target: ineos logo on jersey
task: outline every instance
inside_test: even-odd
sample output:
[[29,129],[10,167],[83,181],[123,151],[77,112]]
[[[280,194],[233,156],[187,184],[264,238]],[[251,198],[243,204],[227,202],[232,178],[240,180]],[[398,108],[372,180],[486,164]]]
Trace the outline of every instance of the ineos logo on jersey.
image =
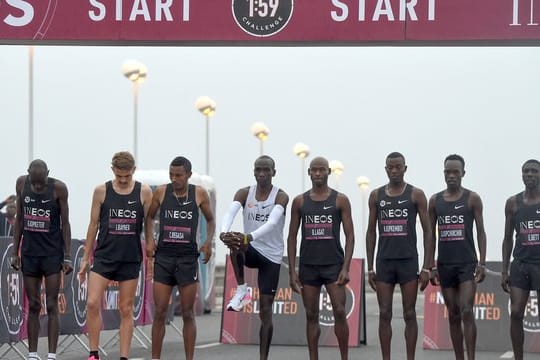
[[[330,297],[326,289],[326,287],[322,287],[319,299],[319,321],[320,325],[325,326],[333,326],[335,321],[332,308],[331,301]],[[355,307],[355,298],[354,293],[351,288],[347,285],[345,288],[346,298],[346,309],[345,307],[346,318],[350,317]]]
[[250,220],[262,222],[266,222],[268,220],[269,216],[269,214],[256,214],[248,213],[248,219]]
[[131,218],[133,219],[137,217],[137,212],[136,210],[122,209],[110,209],[109,212],[109,216],[112,218]]
[[48,208],[47,210],[43,209],[36,208],[30,207],[26,207],[25,205],[24,210],[24,214],[27,215],[42,217],[46,217],[49,218],[50,216],[50,211]]
[[0,281],[0,305],[4,320],[8,331],[11,335],[15,335],[19,334],[23,317],[22,305],[21,307],[23,294],[22,287],[22,275],[11,267],[10,255],[12,252],[12,244],[10,244],[5,251],[2,257],[2,261],[0,267],[0,272],[2,275]]
[[193,212],[191,211],[186,211],[170,210],[166,210],[165,213],[165,218],[168,219],[186,219],[191,220],[193,217]]
[[540,229],[540,219],[536,220],[524,221],[520,222],[520,229],[525,230]]
[[233,16],[236,22],[241,29],[250,35],[260,37],[268,37],[276,34],[285,28],[292,16],[294,5],[294,0],[232,0],[232,10]]
[[389,209],[387,210],[381,210],[382,219],[383,218],[407,218],[408,214],[408,209]]
[[462,215],[453,215],[451,216],[438,216],[438,224],[460,224],[464,223],[464,216]]
[[333,223],[333,216],[331,215],[306,215],[304,221],[305,219],[305,224],[322,224],[329,223],[329,224]]

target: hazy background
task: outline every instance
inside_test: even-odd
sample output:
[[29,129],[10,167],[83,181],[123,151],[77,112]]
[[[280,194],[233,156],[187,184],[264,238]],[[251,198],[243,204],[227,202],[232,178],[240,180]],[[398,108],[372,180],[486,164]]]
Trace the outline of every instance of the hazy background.
[[[50,175],[66,182],[70,191],[69,201],[73,238],[85,237],[92,192],[96,185],[111,178],[110,161],[114,151],[132,150],[133,126],[133,86],[119,71],[125,59],[136,59],[148,66],[148,80],[140,86],[138,169],[166,169],[173,156],[184,155],[191,160],[197,173],[205,173],[205,125],[203,116],[193,107],[196,98],[205,94],[217,101],[217,111],[210,124],[210,174],[215,180],[218,198],[216,218],[218,233],[222,217],[238,188],[253,183],[253,161],[259,154],[259,143],[249,130],[255,121],[262,121],[271,129],[264,151],[277,161],[277,173],[274,183],[284,189],[292,198],[301,192],[301,162],[292,151],[294,143],[304,142],[312,149],[306,164],[317,155],[341,161],[346,168],[340,179],[331,178],[330,183],[349,196],[352,203],[356,237],[355,257],[365,257],[365,244],[362,226],[362,195],[356,183],[357,176],[368,176],[372,189],[385,183],[384,159],[389,152],[400,150],[407,158],[406,181],[423,189],[428,197],[445,187],[442,170],[444,157],[451,153],[461,154],[466,160],[466,175],[462,184],[482,195],[488,240],[488,260],[500,260],[505,199],[523,189],[520,166],[526,159],[539,157],[539,120],[540,48],[449,47],[443,48],[381,47],[255,48],[197,47],[161,48],[119,47],[35,47],[34,111],[35,127],[34,157],[44,159],[49,165]],[[0,131],[3,149],[0,183],[0,199],[14,192],[16,176],[26,173],[28,157],[28,48],[24,46],[0,46],[0,68],[2,72],[0,87]],[[224,263],[225,248],[218,243],[217,263]],[[311,183],[306,175],[306,188]]]

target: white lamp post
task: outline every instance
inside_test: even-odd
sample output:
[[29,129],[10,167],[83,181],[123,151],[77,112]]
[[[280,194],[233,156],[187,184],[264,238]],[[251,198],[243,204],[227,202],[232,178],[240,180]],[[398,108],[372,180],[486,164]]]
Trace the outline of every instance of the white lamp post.
[[205,117],[206,127],[206,175],[209,175],[209,120],[215,113],[216,108],[216,104],[214,100],[213,100],[207,96],[202,96],[197,98],[195,104],[196,109]]
[[268,137],[269,133],[269,129],[264,123],[260,122],[255,122],[251,127],[251,131],[254,136],[259,139],[260,145],[260,153],[261,157],[264,153],[264,149],[263,146],[264,142]]
[[133,155],[135,160],[138,161],[138,100],[139,84],[145,81],[147,74],[147,67],[139,61],[135,60],[126,60],[122,65],[121,70],[124,76],[133,82],[134,96],[134,101],[133,116],[134,120],[133,127]]
[[335,178],[336,189],[338,189],[339,191],[340,185],[340,179],[342,174],[344,170],[344,166],[342,162],[338,160],[332,160],[329,162],[329,166],[331,170],[331,174],[333,174]]
[[366,222],[368,214],[367,193],[368,193],[370,184],[370,179],[365,176],[359,176],[357,179],[357,185],[359,186],[361,194],[362,202],[362,216],[361,214],[362,222],[362,226],[361,233],[364,237],[367,230],[366,226]]
[[293,148],[293,153],[301,159],[301,169],[302,179],[301,177],[302,185],[302,191],[306,190],[305,189],[305,159],[308,155],[309,157],[310,151],[309,146],[303,143],[296,143]]

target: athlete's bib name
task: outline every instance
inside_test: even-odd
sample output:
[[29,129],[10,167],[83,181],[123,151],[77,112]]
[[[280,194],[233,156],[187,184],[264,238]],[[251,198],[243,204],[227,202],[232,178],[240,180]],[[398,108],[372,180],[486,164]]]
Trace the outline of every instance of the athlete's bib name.
[[306,240],[329,240],[334,239],[332,230],[333,222],[333,215],[305,215],[304,219],[305,237]]
[[128,209],[109,209],[109,233],[116,235],[136,235],[135,227],[137,220],[137,211]]
[[445,216],[438,216],[437,218],[439,230],[439,241],[458,241],[465,240],[465,235],[464,215],[449,215]]
[[[111,1],[97,0],[88,0],[90,7],[88,13],[89,19],[95,22],[99,22],[114,17],[114,21],[128,21],[132,22],[140,20],[147,22],[153,21],[158,22],[164,21],[171,22],[176,20],[175,16],[181,17],[183,22],[188,22],[190,15],[190,0],[115,0],[114,5],[110,5]],[[173,12],[172,9],[176,4],[181,3],[181,14]],[[126,4],[129,9],[125,14],[123,10],[127,7],[123,5]]]
[[170,210],[165,210],[165,219],[184,219],[191,220],[193,217],[193,212],[191,211]]
[[168,243],[191,243],[191,228],[187,227],[173,226],[169,226],[165,225],[163,229],[164,229],[164,238],[161,240]]
[[24,206],[23,209],[24,226],[24,230],[28,231],[39,232],[48,232],[50,225],[50,209],[46,209],[36,208],[28,206]]
[[535,220],[523,221],[519,223],[520,231],[520,235],[522,239],[522,245],[528,245],[526,246],[536,245],[540,245],[540,219]]
[[136,210],[122,209],[110,209],[109,213],[109,217],[112,218],[128,218],[135,219],[137,216],[137,212]]
[[248,214],[248,219],[252,221],[263,222],[267,222],[268,218],[269,218],[269,214],[261,214],[255,213],[257,214],[249,213]]

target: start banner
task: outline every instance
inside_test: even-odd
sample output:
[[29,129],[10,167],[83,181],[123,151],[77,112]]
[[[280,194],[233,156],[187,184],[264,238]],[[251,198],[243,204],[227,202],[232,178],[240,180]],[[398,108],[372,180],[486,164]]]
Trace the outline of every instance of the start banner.
[[[511,351],[510,330],[510,302],[509,295],[502,290],[501,283],[502,262],[486,262],[487,274],[485,280],[478,285],[473,310],[477,328],[477,340],[476,349],[480,351]],[[448,314],[440,288],[429,285],[425,291],[424,306],[424,325],[423,348],[428,349],[452,349],[449,331]],[[540,326],[538,297],[535,291],[532,291],[525,309],[524,326],[525,341],[524,350],[528,352],[540,352]]]
[[[245,280],[250,289],[252,300],[251,304],[245,306],[242,312],[227,311],[226,305],[233,295],[237,285],[229,255],[227,255],[223,304],[221,340],[222,343],[242,344],[258,344],[260,323],[259,316],[260,309],[259,292],[257,285],[257,270],[245,268]],[[305,310],[303,306],[301,295],[293,292],[289,286],[288,261],[284,256],[281,267],[279,282],[272,310],[274,329],[281,329],[273,334],[272,343],[278,345],[306,345],[305,320]],[[364,264],[364,259],[353,259],[350,268],[350,281],[346,288],[346,310],[349,329],[349,346],[358,346],[366,343]],[[330,298],[323,285],[319,300],[319,320],[321,331],[319,344],[325,346],[337,346],[337,340],[334,334],[334,320]]]
[[437,44],[478,42],[519,44],[528,43],[536,44],[540,38],[540,0],[274,0],[45,0],[0,0],[0,44],[50,43],[61,44],[118,44],[159,45],[184,43],[190,45],[277,45],[281,44],[332,45],[387,43]]

